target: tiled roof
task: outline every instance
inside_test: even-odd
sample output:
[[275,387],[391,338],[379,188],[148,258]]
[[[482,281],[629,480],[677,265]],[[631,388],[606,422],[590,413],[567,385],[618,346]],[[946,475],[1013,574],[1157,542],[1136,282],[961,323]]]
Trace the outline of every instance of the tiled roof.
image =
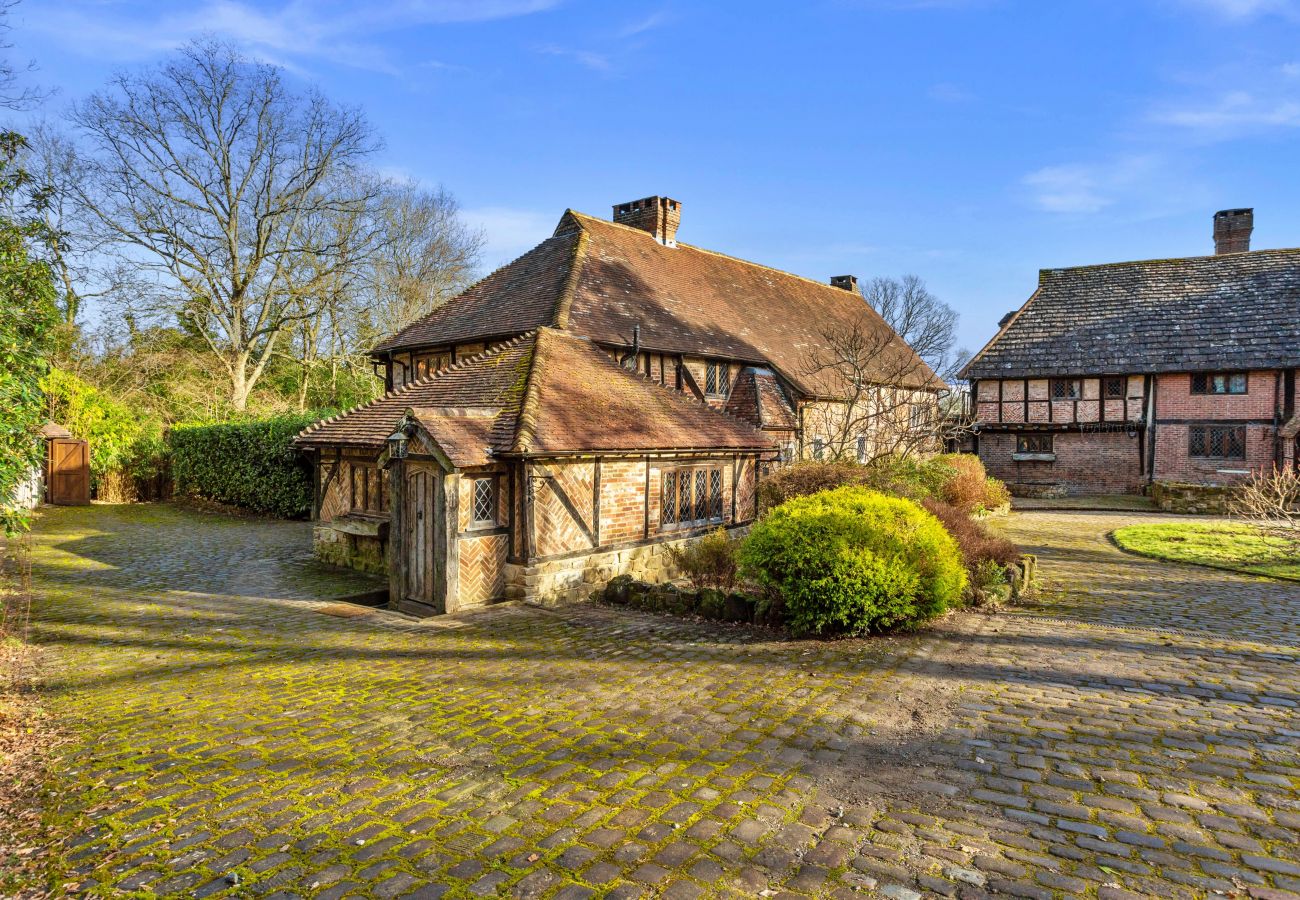
[[533,342],[531,334],[492,348],[486,352],[466,359],[447,369],[399,388],[372,402],[316,424],[303,431],[295,440],[295,445],[303,447],[334,446],[365,448],[379,451],[407,409],[426,410],[430,416],[441,410],[473,410],[496,409],[510,424],[508,431],[512,436],[514,418],[521,404],[527,375],[531,367]]
[[490,454],[713,449],[720,450],[767,449],[772,441],[748,424],[699,403],[674,390],[620,368],[595,343],[552,328],[541,328],[391,393],[381,399],[305,430],[294,442],[301,447],[352,446],[378,450],[408,409],[455,465],[463,467],[487,463]]
[[737,377],[727,402],[726,409],[729,414],[750,422],[759,428],[789,430],[797,429],[797,417],[777,378],[770,370],[746,366]]
[[1273,368],[1300,365],[1300,250],[1284,249],[1177,259],[1145,261],[1041,271],[1038,290],[964,370],[964,377],[983,378]]
[[650,351],[735,359],[773,367],[805,393],[820,395],[836,391],[809,374],[812,355],[825,345],[825,331],[858,327],[882,345],[880,380],[916,386],[942,387],[933,374],[891,330],[859,294],[683,243],[667,248],[643,230],[567,211],[552,237],[381,345],[376,352],[500,336],[540,326],[554,326],[608,345],[630,345],[633,326],[641,325],[641,346]]

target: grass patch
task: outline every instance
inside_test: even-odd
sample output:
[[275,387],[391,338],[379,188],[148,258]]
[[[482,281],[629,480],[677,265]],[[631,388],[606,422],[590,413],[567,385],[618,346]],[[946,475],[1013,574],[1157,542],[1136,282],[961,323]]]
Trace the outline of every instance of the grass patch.
[[1300,558],[1287,541],[1266,535],[1246,523],[1219,523],[1177,522],[1136,525],[1118,529],[1111,534],[1119,547],[1130,552],[1162,560],[1202,565],[1245,573],[1285,579],[1300,580]]

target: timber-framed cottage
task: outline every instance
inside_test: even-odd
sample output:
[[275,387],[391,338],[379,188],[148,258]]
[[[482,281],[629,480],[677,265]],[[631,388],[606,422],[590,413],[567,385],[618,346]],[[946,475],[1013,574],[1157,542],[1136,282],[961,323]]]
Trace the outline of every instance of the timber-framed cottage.
[[756,516],[758,485],[767,466],[817,452],[823,440],[804,419],[808,409],[838,402],[834,383],[808,376],[804,360],[829,323],[878,335],[893,357],[913,358],[908,383],[888,385],[932,412],[941,384],[844,277],[825,284],[676,241],[682,205],[667,197],[653,197],[614,206],[613,222],[567,210],[550,238],[379,345],[371,354],[386,380],[383,398],[307,429],[295,441],[315,461],[317,553],[324,559],[389,574],[391,606],[417,615],[450,612],[508,598],[543,603],[585,598],[610,578],[625,572],[653,582],[674,576],[669,549],[719,527],[742,532]]
[[989,471],[1021,495],[1136,493],[1157,481],[1220,485],[1241,481],[1253,471],[1296,465],[1300,422],[1296,399],[1300,378],[1300,249],[1250,250],[1254,210],[1233,208],[1214,215],[1215,255],[1042,270],[1037,290],[1020,309],[1005,316],[996,335],[961,373],[971,382],[977,450]]

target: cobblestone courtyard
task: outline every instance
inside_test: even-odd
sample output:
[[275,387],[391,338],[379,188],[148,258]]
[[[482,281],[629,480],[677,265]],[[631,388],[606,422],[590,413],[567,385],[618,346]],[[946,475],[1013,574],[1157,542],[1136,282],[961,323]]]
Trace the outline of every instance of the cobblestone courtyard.
[[174,896],[587,897],[1020,895],[1025,896],[1300,896],[1300,586],[1124,556],[1104,534],[1145,514],[1021,512],[1004,527],[1040,557],[1047,587],[1041,604],[1006,615],[959,614],[921,635],[865,641],[782,643],[756,632],[582,605],[555,613],[507,606],[459,619],[414,621],[326,602],[372,585],[311,563],[305,524],[216,518],[161,505],[49,510],[38,524],[36,638],[45,647],[47,703],[68,722],[74,739],[56,773],[56,826],[69,840],[57,883],[74,892],[136,891]]

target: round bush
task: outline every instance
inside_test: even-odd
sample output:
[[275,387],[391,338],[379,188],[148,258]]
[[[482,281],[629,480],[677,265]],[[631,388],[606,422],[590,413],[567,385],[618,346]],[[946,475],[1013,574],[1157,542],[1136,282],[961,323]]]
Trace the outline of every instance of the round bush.
[[856,634],[912,627],[940,613],[960,600],[967,578],[959,548],[940,522],[916,503],[856,487],[845,487],[787,501],[774,509],[757,524],[741,548],[741,564],[748,575],[781,595],[790,627],[797,634],[847,633]]

